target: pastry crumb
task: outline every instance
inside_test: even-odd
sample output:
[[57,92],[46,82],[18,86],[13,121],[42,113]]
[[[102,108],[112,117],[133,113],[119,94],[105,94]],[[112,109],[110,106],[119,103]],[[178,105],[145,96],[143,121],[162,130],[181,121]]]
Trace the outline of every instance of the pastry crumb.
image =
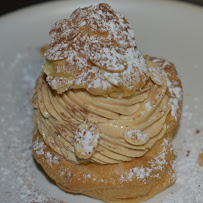
[[200,132],[200,130],[198,129],[196,129],[196,134],[199,134]]
[[190,150],[187,150],[186,156],[188,157],[190,154]]

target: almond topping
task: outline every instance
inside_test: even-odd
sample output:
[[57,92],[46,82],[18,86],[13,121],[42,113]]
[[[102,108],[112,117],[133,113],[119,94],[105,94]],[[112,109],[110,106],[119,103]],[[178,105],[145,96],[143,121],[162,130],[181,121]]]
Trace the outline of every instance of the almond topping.
[[97,125],[92,123],[88,123],[86,120],[85,122],[79,125],[76,131],[76,134],[74,140],[74,146],[75,152],[78,157],[82,159],[87,159],[91,157],[94,153],[96,150],[100,136],[99,130]]
[[149,139],[149,137],[147,133],[143,133],[138,129],[134,130],[130,130],[126,132],[125,133],[124,138],[125,136],[126,141],[130,143],[130,144],[137,145],[145,144]]

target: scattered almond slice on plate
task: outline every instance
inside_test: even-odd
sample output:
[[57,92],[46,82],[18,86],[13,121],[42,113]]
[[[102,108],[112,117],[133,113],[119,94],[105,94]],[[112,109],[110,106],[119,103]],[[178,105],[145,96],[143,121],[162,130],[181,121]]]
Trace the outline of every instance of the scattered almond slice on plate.
[[203,148],[199,155],[199,165],[202,166],[203,166]]

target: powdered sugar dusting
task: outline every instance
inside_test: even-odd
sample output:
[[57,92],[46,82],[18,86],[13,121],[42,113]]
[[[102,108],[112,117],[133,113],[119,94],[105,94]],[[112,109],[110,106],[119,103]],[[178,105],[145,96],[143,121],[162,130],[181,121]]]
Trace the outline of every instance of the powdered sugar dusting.
[[134,144],[142,144],[146,142],[149,138],[149,134],[148,133],[144,133],[138,129],[134,130],[130,130],[125,133],[125,138],[129,143]]
[[149,176],[150,177],[152,169],[148,168],[144,168],[143,166],[141,167],[137,167],[130,169],[130,171],[128,174],[126,171],[124,175],[121,175],[120,179],[120,183],[125,182],[130,182],[128,181],[132,182],[134,180],[131,178],[135,177],[139,180],[143,182],[145,184],[146,184],[146,180]]
[[180,202],[180,203],[187,202],[194,202],[201,203],[203,199],[203,167],[199,166],[198,159],[198,155],[202,148],[203,138],[203,109],[201,101],[202,101],[202,97],[189,102],[192,105],[188,105],[188,98],[185,98],[185,103],[186,103],[183,107],[183,111],[181,123],[181,129],[178,134],[174,141],[174,146],[177,150],[177,158],[175,166],[176,170],[176,182],[174,186],[170,188],[168,193],[165,193],[165,197],[163,199],[163,203]]
[[38,138],[34,141],[33,146],[33,150],[35,150],[38,155],[43,155],[44,153],[44,147],[45,147],[43,142],[38,142]]
[[[120,183],[125,182],[132,182],[135,178],[141,181],[145,184],[147,184],[147,178],[151,177],[156,178],[160,178],[160,174],[159,176],[160,171],[162,171],[164,166],[166,166],[168,163],[165,158],[168,152],[167,153],[166,147],[168,144],[168,140],[164,139],[163,146],[164,146],[162,151],[158,154],[158,156],[154,158],[150,161],[148,161],[149,165],[149,167],[142,167],[144,166],[132,168],[129,172],[125,172],[125,173],[121,175],[120,179]],[[152,174],[153,170],[157,170],[159,171],[154,174]]]
[[149,101],[145,104],[145,108],[147,109],[148,112],[152,107],[150,101]]
[[170,103],[172,108],[171,111],[171,115],[177,119],[177,112],[179,108],[179,103],[182,98],[182,89],[179,87],[174,87],[171,85],[170,87],[169,85],[169,89],[170,93],[174,96],[174,98],[170,98]]
[[95,151],[99,141],[100,135],[97,124],[89,123],[86,120],[85,122],[79,125],[76,131],[76,134],[74,140],[74,145],[75,151],[78,157],[81,158],[86,159],[92,156]]
[[[67,202],[67,198],[71,198],[75,201],[82,200],[90,201],[89,197],[79,196],[72,196],[59,190],[45,178],[43,173],[37,168],[32,156],[31,148],[32,132],[33,128],[32,121],[32,109],[30,101],[32,96],[32,90],[36,79],[39,74],[42,60],[38,51],[29,49],[22,53],[17,53],[11,61],[7,62],[0,56],[1,79],[0,82],[1,87],[0,108],[0,127],[1,131],[0,140],[0,158],[1,162],[0,171],[0,181],[1,185],[0,190],[0,202],[14,202],[18,203],[47,202],[58,203]],[[198,160],[198,156],[202,148],[203,138],[203,108],[202,95],[196,95],[193,97],[185,97],[181,126],[173,143],[177,153],[177,160],[175,164],[177,179],[174,185],[146,202],[155,203],[161,202],[165,203],[184,202],[194,202],[201,203],[203,198],[203,168],[199,166]],[[130,176],[122,174],[126,181],[128,177],[135,177],[142,181],[149,176],[150,171],[144,170],[141,167],[133,170]],[[39,153],[43,153],[43,145],[39,143],[34,146],[38,149]],[[97,179],[96,181],[106,183],[106,179]],[[202,69],[198,69],[196,74],[201,74]],[[86,181],[90,175],[87,174]],[[160,157],[157,161],[162,161]],[[96,203],[101,201],[94,200]],[[9,84],[7,81],[11,81]]]
[[[42,202],[46,203],[51,202],[55,203],[62,202],[48,196],[47,191],[39,187],[39,179],[35,174],[40,174],[33,159],[31,147],[33,126],[32,121],[32,109],[31,102],[32,92],[37,76],[39,75],[41,63],[43,62],[38,49],[29,49],[22,52],[20,52],[15,55],[11,61],[4,61],[3,57],[1,60],[5,62],[0,64],[1,74],[0,84],[1,86],[0,109],[0,127],[1,131],[0,140],[0,158],[1,162],[0,171],[0,202],[30,203],[35,202]],[[40,142],[35,142],[34,147],[38,154],[43,154],[44,145]],[[46,180],[42,175],[42,179],[46,181]]]
[[160,66],[158,69],[165,77],[166,75],[167,81],[168,90],[172,96],[173,97],[169,99],[169,101],[171,105],[171,114],[176,120],[177,118],[177,113],[179,109],[180,105],[180,101],[182,100],[183,92],[182,93],[182,88],[178,87],[177,88],[177,84],[169,79],[169,73],[165,71],[165,67],[169,66],[173,66],[172,65],[171,63],[167,61],[162,59],[155,58],[151,60]]
[[54,156],[49,152],[48,151],[45,155],[47,162],[51,167],[52,163],[59,164],[59,159],[58,161],[59,157],[58,156]]
[[[159,152],[159,155],[153,159],[151,159],[153,160],[148,163],[150,163],[152,168],[157,170],[161,170],[162,172],[164,165],[166,165],[167,164],[166,159],[165,160],[167,153],[166,148],[165,146],[160,154]],[[169,143],[167,139],[164,139],[164,141],[162,145],[167,146]],[[172,147],[171,150],[173,150]]]
[[[46,67],[46,62],[43,67],[44,71],[48,76],[48,82],[53,89],[57,90],[58,93],[62,93],[73,88],[86,88],[90,93],[95,94],[95,87],[99,90],[99,94],[104,95],[102,94],[108,95],[116,86],[125,88],[120,88],[120,92],[125,91],[132,94],[143,86],[148,78],[148,71],[143,56],[137,49],[134,33],[132,28],[124,17],[115,11],[108,4],[100,4],[76,9],[68,20],[61,20],[55,23],[50,32],[52,39],[52,41],[48,49],[45,53],[46,58],[53,61],[62,60],[67,70],[68,74],[60,75],[57,67],[56,75],[49,72]],[[98,66],[98,74],[94,74],[92,70],[94,66]],[[84,78],[90,75],[90,79]]]

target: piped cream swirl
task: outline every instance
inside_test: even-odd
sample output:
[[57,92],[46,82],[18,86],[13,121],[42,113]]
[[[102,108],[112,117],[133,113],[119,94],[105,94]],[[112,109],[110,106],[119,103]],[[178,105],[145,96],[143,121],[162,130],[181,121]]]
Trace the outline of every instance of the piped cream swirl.
[[[47,83],[43,72],[37,80],[33,98],[34,114],[33,119],[45,141],[52,149],[70,161],[77,164],[85,162],[94,162],[103,164],[118,163],[125,161],[130,161],[145,154],[155,143],[158,140],[163,137],[166,130],[165,120],[170,108],[169,100],[166,94],[167,86],[165,76],[159,75],[157,82],[154,73],[141,90],[135,92],[133,96],[126,98],[115,98],[99,96],[95,96],[84,90],[70,90],[60,95],[55,92]],[[76,145],[76,134],[81,125],[85,123],[88,123],[98,127],[96,130],[97,135],[99,131],[98,141],[93,138],[95,144],[93,150],[88,157],[77,156],[75,145],[80,147],[80,143]]]

